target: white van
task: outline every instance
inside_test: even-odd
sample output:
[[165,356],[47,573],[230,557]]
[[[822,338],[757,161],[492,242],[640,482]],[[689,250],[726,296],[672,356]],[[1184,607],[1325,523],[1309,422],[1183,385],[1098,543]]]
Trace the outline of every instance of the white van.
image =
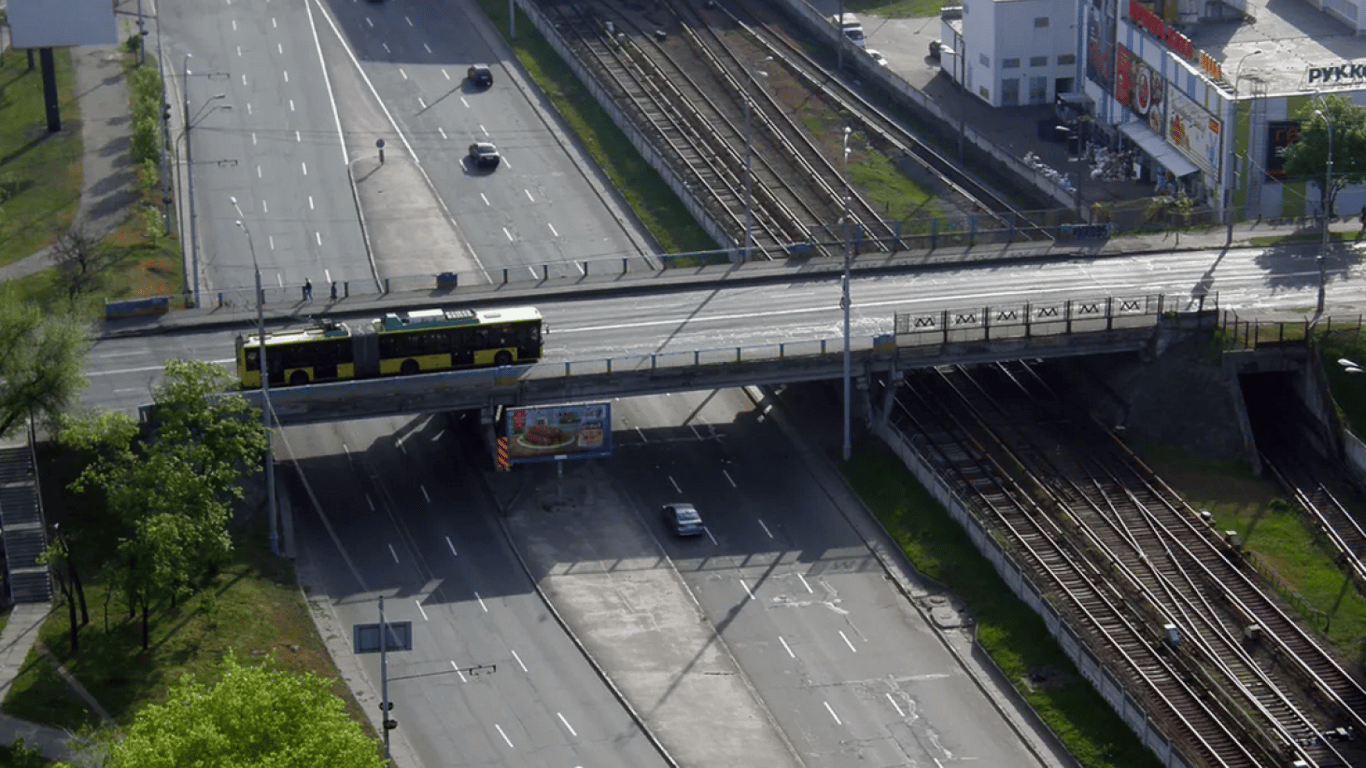
[[865,48],[866,44],[864,31],[858,18],[853,13],[846,13],[842,15],[836,14],[830,17],[831,23],[841,28],[845,35],[860,48]]

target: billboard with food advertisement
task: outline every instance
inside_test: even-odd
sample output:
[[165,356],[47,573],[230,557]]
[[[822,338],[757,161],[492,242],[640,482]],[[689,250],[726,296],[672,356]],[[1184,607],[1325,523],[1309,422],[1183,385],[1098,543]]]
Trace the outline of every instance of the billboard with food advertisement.
[[1167,111],[1167,138],[1171,145],[1212,178],[1217,178],[1221,152],[1220,139],[1221,123],[1210,113],[1176,88],[1168,88]]
[[1159,134],[1164,132],[1164,109],[1166,81],[1154,68],[1123,46],[1118,46],[1115,96],[1120,102],[1146,121],[1149,127]]
[[508,458],[511,463],[520,463],[559,460],[570,458],[592,458],[609,456],[611,452],[611,403],[583,404],[517,408],[507,408],[505,416],[505,433],[508,440]]
[[1117,0],[1102,0],[1098,8],[1095,4],[1088,6],[1087,77],[1109,93],[1115,88],[1114,79],[1116,32]]

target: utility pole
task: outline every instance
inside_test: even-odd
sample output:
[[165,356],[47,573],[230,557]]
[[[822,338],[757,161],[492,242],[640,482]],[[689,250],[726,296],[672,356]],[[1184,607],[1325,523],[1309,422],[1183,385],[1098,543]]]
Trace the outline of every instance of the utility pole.
[[384,749],[384,758],[386,762],[391,759],[390,738],[390,732],[396,725],[396,721],[390,719],[390,712],[392,708],[388,693],[387,652],[388,638],[388,628],[385,620],[384,607],[384,599],[382,594],[379,598],[380,639],[381,676],[381,693],[382,697],[381,708]]
[[842,455],[845,462],[850,461],[852,452],[851,436],[852,400],[851,331],[851,312],[850,279],[853,243],[850,234],[850,193],[848,176],[849,140],[852,129],[846,126],[843,132],[843,160],[845,192],[842,220],[844,228],[843,246],[844,256],[841,305],[844,313],[843,384],[844,392],[843,415],[843,440]]
[[260,372],[263,406],[262,422],[266,430],[266,460],[265,464],[268,508],[269,540],[272,554],[279,556],[278,527],[274,472],[273,451],[272,412],[269,393],[269,373],[267,341],[265,337],[262,278],[254,247],[254,241],[235,197],[229,198],[239,217],[234,224],[243,231],[247,238],[254,268],[257,299],[257,312]]
[[1334,126],[1326,101],[1323,109],[1315,110],[1316,114],[1324,118],[1328,131],[1328,154],[1326,164],[1324,192],[1323,199],[1324,203],[1321,250],[1316,259],[1318,268],[1319,278],[1315,323],[1325,310],[1326,290],[1326,255],[1329,245],[1329,223],[1332,211],[1332,196],[1333,142]]

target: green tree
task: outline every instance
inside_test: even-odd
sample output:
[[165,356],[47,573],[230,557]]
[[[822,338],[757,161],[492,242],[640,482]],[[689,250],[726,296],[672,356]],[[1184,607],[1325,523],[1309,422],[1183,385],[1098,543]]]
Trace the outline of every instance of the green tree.
[[330,768],[384,768],[377,741],[365,734],[359,723],[346,716],[343,701],[331,693],[332,682],[314,674],[298,675],[276,668],[273,658],[260,666],[244,666],[230,653],[222,662],[216,680],[207,681],[188,673],[175,685],[166,703],[149,705],[140,710],[124,733],[106,732],[93,749],[107,753],[106,768],[182,768],[186,766],[326,766]]
[[86,383],[83,370],[91,343],[86,325],[72,316],[46,314],[37,306],[24,302],[15,290],[0,291],[0,435],[5,434],[31,414],[52,423],[74,402]]
[[[1317,102],[1306,103],[1294,116],[1301,123],[1298,140],[1281,150],[1284,170],[1288,177],[1314,181],[1319,192],[1320,210],[1333,212],[1337,193],[1347,186],[1366,182],[1366,108],[1342,96],[1330,95]],[[1331,184],[1328,184],[1330,128],[1332,149]]]
[[166,365],[164,382],[155,393],[156,413],[155,446],[174,445],[181,449],[195,472],[203,474],[217,494],[236,499],[242,496],[240,485],[241,477],[261,469],[266,447],[266,432],[257,409],[238,394],[225,394],[231,385],[231,379],[222,367],[206,361],[171,360]]

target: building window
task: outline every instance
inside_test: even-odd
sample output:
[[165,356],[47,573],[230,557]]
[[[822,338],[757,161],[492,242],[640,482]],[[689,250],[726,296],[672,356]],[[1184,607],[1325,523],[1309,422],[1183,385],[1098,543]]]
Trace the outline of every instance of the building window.
[[981,66],[989,68],[990,66],[990,57],[985,54],[979,54],[979,59]]
[[1030,68],[1046,67],[1048,64],[1048,56],[1036,56],[1030,58]]
[[984,86],[979,86],[979,95],[981,98],[989,103],[990,101],[990,92],[988,88]]
[[1074,65],[1076,61],[1076,54],[1063,54],[1058,56],[1057,61],[1057,65]]
[[1034,105],[1047,103],[1047,78],[1039,76],[1033,76],[1029,78],[1029,103]]
[[1049,17],[1035,17],[1034,22],[1034,28],[1047,28],[1049,25]]
[[1002,106],[1019,106],[1020,91],[1018,78],[1010,77],[1002,80]]
[[1001,65],[1003,69],[1016,69],[1020,67],[1020,58],[1006,58],[1001,60]]

